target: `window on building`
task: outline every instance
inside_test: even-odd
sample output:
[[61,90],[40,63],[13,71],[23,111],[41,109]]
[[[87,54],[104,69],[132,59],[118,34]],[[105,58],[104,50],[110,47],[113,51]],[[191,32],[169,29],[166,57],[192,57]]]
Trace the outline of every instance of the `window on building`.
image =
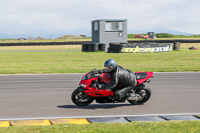
[[98,31],[98,22],[94,22],[94,31]]
[[123,31],[123,22],[113,22],[107,21],[105,26],[105,30],[108,31]]

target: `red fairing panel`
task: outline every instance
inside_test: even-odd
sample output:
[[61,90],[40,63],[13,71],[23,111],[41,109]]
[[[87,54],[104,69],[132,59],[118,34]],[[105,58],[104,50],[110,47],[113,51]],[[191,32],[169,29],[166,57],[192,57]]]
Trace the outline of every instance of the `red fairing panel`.
[[114,94],[115,93],[111,91],[106,89],[107,90],[100,90],[95,88],[91,88],[88,90],[83,91],[88,95],[92,97],[102,97],[113,96]]
[[93,78],[85,80],[84,81],[84,77],[89,73],[89,72],[84,75],[79,83],[79,86],[81,84],[86,85],[85,89],[89,89],[90,87],[91,82],[98,79],[98,77]]
[[102,82],[107,83],[105,84],[110,84],[112,81],[112,75],[108,73],[104,73],[100,75],[102,80]]
[[[137,80],[138,84],[137,82],[137,86],[141,84],[153,76],[153,72],[145,72],[147,73],[147,77],[142,79]],[[137,73],[142,73],[140,72],[134,72]]]

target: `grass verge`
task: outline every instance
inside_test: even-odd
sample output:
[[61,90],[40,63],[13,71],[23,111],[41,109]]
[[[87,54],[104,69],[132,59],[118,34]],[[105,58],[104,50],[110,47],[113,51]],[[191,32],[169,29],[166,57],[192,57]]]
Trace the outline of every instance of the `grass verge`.
[[[70,51],[56,52],[18,52],[14,50],[18,50],[30,50],[50,50],[57,49],[55,50],[63,49],[64,46],[57,47],[51,46],[22,46],[18,47],[0,47],[0,50],[0,51],[8,50],[14,48],[11,50],[16,52],[0,52],[0,70],[0,74],[25,74],[30,73],[37,74],[42,73],[40,74],[47,73],[84,73],[94,68],[99,69],[103,68],[104,61],[111,58],[116,60],[118,64],[130,70],[135,71],[144,71],[165,72],[172,72],[195,71],[200,71],[200,61],[199,63],[200,55],[200,51],[198,50],[194,51],[184,50],[170,52],[150,53],[115,53],[93,52]],[[64,48],[65,50],[72,49],[76,50],[81,48],[80,45],[77,48],[72,48],[76,46],[71,46],[67,45],[68,48]],[[6,48],[3,50],[1,48]]]
[[0,133],[28,133],[26,132],[32,133],[36,133],[40,132],[47,133],[86,133],[125,133],[164,133],[199,133],[200,131],[200,121],[169,121],[167,122],[141,122],[121,123],[96,123],[84,125],[63,125],[43,126],[13,126],[4,128],[0,128]]

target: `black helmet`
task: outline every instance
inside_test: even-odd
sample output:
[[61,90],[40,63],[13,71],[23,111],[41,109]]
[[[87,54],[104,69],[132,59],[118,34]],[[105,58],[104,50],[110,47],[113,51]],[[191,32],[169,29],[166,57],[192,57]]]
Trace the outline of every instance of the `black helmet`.
[[104,65],[105,69],[106,72],[110,72],[117,67],[117,64],[115,60],[113,59],[107,59],[109,60],[105,61]]

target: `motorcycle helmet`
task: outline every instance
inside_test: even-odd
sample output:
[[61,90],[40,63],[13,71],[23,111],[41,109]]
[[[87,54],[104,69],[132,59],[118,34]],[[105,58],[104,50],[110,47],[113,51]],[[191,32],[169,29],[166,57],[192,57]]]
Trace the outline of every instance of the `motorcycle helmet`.
[[109,60],[105,61],[104,65],[106,73],[107,72],[111,72],[113,70],[117,67],[117,64],[115,60],[113,59],[107,59]]

